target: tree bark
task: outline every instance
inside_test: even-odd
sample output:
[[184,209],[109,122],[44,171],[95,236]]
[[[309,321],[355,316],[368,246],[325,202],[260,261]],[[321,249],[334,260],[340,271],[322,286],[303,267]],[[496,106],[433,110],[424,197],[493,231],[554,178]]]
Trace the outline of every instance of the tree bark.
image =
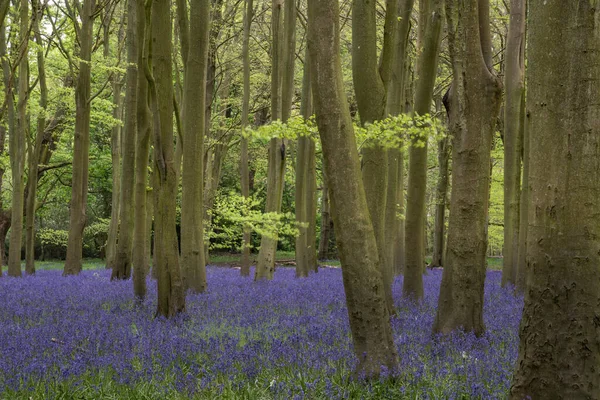
[[486,271],[487,225],[490,179],[490,156],[492,139],[501,100],[501,83],[494,74],[490,59],[486,65],[487,46],[484,35],[480,35],[480,30],[489,30],[489,23],[479,10],[486,9],[488,0],[472,0],[466,1],[446,0],[446,11],[448,35],[454,80],[449,95],[449,129],[453,139],[453,155],[452,186],[446,258],[434,328],[435,332],[447,333],[460,327],[479,336],[484,333],[483,312],[484,282]]
[[172,67],[172,34],[170,12],[170,2],[166,0],[153,0],[151,14],[151,32],[151,61],[145,66],[153,118],[155,172],[154,177],[155,215],[155,247],[158,284],[157,316],[171,318],[185,310],[185,292],[179,264],[178,243],[176,228],[176,209],[177,187],[173,145],[173,102]]
[[308,5],[310,58],[313,70],[314,87],[319,89],[314,92],[315,110],[332,197],[337,238],[339,243],[344,284],[355,353],[359,362],[355,373],[369,377],[378,376],[383,365],[391,370],[397,366],[398,358],[392,337],[389,312],[386,302],[376,240],[368,209],[364,185],[360,177],[360,162],[342,78],[342,71],[339,53],[340,48],[339,25],[339,5],[337,0],[309,0]]
[[504,79],[505,91],[504,124],[504,233],[502,287],[508,283],[515,285],[518,266],[519,220],[519,211],[521,183],[521,149],[522,131],[524,127],[524,102],[525,44],[525,2],[521,0],[511,0],[510,7],[510,16],[506,49],[505,54],[505,75]]
[[[530,150],[529,135],[529,119],[524,111],[524,127],[522,130],[522,162],[523,166],[520,199],[519,226],[519,239],[517,261],[517,277],[516,288],[519,293],[524,293],[527,283],[528,270],[527,263],[527,238],[528,230],[527,226],[529,217],[529,154]],[[525,91],[522,91],[522,101],[525,105]]]
[[450,154],[450,138],[446,136],[438,142],[438,162],[439,176],[436,189],[435,222],[433,241],[433,253],[432,260],[429,266],[432,268],[443,266],[445,231],[445,227],[448,189],[449,175],[448,171]]
[[[424,240],[426,233],[425,225],[426,221],[427,154],[427,139],[413,139],[409,152],[408,185],[406,219],[405,229],[408,233],[405,239],[406,245],[405,265],[403,287],[403,296],[419,300],[424,296],[423,281],[423,272],[425,264],[425,251]],[[443,0],[433,0],[428,2],[428,10],[423,39],[423,47],[418,57],[417,66],[418,77],[414,103],[414,113],[418,115],[430,114],[434,86],[436,78],[443,21]]]
[[320,236],[318,252],[318,260],[329,260],[329,245],[333,223],[331,216],[329,193],[329,188],[324,165],[326,164],[323,161],[323,172],[321,202],[321,217]]
[[206,277],[204,243],[204,215],[203,211],[204,199],[204,138],[206,123],[205,119],[206,85],[206,77],[208,65],[208,57],[210,22],[210,2],[206,0],[193,0],[190,4],[190,39],[187,51],[187,62],[185,66],[183,113],[184,144],[183,155],[184,166],[182,175],[181,242],[182,264],[186,287],[196,293],[205,292],[207,284]]
[[12,180],[12,190],[10,242],[8,265],[8,276],[18,277],[22,275],[21,268],[22,235],[23,231],[24,191],[25,143],[28,132],[27,104],[29,84],[28,58],[27,53],[29,38],[29,15],[28,0],[21,0],[19,10],[19,53],[25,55],[21,58],[18,68],[17,130],[10,133],[10,156]]
[[[282,19],[281,15],[284,2],[280,0],[272,0],[272,22],[271,26],[273,38],[271,54],[272,63],[271,80],[271,118],[274,122],[282,117],[282,93],[283,69],[285,57],[283,45]],[[281,139],[275,138],[270,141],[269,149],[267,187],[267,202],[265,212],[281,212],[281,199],[283,191],[285,166],[285,142]],[[272,279],[274,274],[277,243],[277,237],[262,236],[255,275],[255,280],[264,279]]]
[[[3,82],[4,96],[7,100],[7,126],[0,124],[0,154],[4,156],[5,148],[6,132],[10,133],[15,132],[15,117],[12,89],[10,85],[10,69],[7,54],[6,26],[0,23],[0,62],[2,66],[3,74]],[[5,245],[7,233],[10,228],[11,220],[11,210],[5,210],[0,197],[0,278],[2,275],[2,267],[7,262]],[[3,181],[5,169],[0,165],[0,188]],[[6,1],[6,8],[8,8],[8,1]]]
[[557,2],[534,0],[529,2],[529,37],[527,91],[528,129],[531,144],[535,144],[535,151],[530,151],[529,198],[529,215],[527,245],[528,278],[523,316],[521,321],[519,355],[510,395],[510,399],[597,399],[600,393],[600,341],[599,328],[600,302],[600,201],[600,101],[600,11],[595,1]]
[[[250,95],[250,59],[249,52],[250,30],[253,17],[253,0],[246,0],[244,16],[243,50],[242,49],[243,67],[243,90],[242,113],[241,129],[243,134],[247,126],[249,117]],[[249,199],[250,193],[249,158],[248,151],[248,139],[242,135],[241,142],[240,168],[241,182],[241,189],[242,195],[245,199]],[[250,246],[251,232],[249,227],[244,226],[243,231],[242,257],[241,276],[250,276]]]
[[[135,221],[134,216],[136,206],[134,200],[136,146],[138,99],[137,95],[138,69],[137,64],[139,57],[139,42],[137,38],[137,5],[136,0],[127,0],[127,33],[126,37],[127,57],[125,101],[125,118],[122,139],[122,162],[120,192],[119,217],[120,222],[118,232],[116,250],[111,266],[112,270],[111,281],[131,278],[134,226]],[[119,91],[113,95],[120,96],[120,84]]]
[[81,9],[81,25],[79,29],[80,57],[79,71],[75,93],[76,107],[75,129],[73,150],[72,187],[70,209],[70,219],[67,252],[63,275],[78,275],[81,271],[82,265],[83,232],[86,222],[86,212],[89,165],[90,130],[90,105],[91,75],[92,33],[94,18],[95,0],[84,0]]

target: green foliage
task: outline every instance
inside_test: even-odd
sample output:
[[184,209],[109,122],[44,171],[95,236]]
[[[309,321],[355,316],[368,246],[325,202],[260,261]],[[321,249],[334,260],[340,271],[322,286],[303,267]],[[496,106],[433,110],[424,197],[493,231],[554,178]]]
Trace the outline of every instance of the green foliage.
[[301,137],[308,137],[316,141],[318,140],[318,130],[313,116],[307,120],[300,116],[296,116],[289,119],[284,123],[279,120],[273,121],[268,124],[253,128],[248,126],[243,134],[243,135],[257,141],[264,143],[268,143],[271,139],[276,138],[287,139],[294,140]]
[[[68,240],[68,231],[62,229],[42,228],[37,231],[37,238],[42,247],[44,257],[61,259],[65,257]],[[84,230],[84,253],[88,256],[99,256],[106,241],[109,227],[109,219],[100,218],[88,226]]]

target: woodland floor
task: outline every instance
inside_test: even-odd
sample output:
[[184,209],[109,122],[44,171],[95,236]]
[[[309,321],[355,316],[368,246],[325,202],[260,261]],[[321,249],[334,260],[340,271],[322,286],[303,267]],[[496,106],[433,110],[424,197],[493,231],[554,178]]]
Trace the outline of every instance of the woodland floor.
[[400,357],[400,369],[386,379],[366,384],[348,380],[356,359],[352,351],[340,269],[324,268],[307,279],[295,279],[293,268],[278,268],[273,282],[257,282],[240,277],[237,268],[208,267],[209,290],[205,294],[187,296],[187,313],[173,322],[154,318],[156,286],[150,279],[148,300],[140,307],[135,307],[131,282],[110,282],[110,273],[98,262],[91,262],[79,277],[63,278],[59,270],[63,264],[41,263],[37,276],[18,279],[0,278],[0,399],[284,399],[453,399],[500,399],[506,397],[518,348],[518,331],[522,302],[509,291],[500,288],[500,272],[488,271],[485,300],[486,334],[480,338],[459,333],[444,338],[431,335],[442,271],[430,271],[425,278],[425,300],[418,306],[401,298],[402,277],[396,279],[394,293],[398,314],[392,322],[396,346]]

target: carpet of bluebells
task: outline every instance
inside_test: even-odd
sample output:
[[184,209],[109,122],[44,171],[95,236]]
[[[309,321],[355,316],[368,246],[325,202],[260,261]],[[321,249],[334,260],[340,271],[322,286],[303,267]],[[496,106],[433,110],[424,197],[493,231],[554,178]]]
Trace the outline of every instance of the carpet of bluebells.
[[401,277],[393,284],[398,314],[392,321],[396,346],[400,359],[400,370],[378,381],[363,383],[349,379],[355,360],[352,350],[340,269],[326,268],[306,279],[296,279],[292,268],[278,268],[273,282],[256,282],[240,277],[237,269],[208,267],[209,291],[205,294],[187,296],[187,314],[172,321],[154,318],[156,293],[155,284],[150,281],[149,299],[141,306],[135,305],[131,282],[109,282],[110,272],[105,270],[85,271],[78,277],[62,278],[60,271],[41,271],[34,277],[0,279],[0,399],[58,398],[213,399],[404,399],[498,399],[506,397],[517,353],[518,331],[522,300],[500,286],[500,272],[488,272],[485,300],[486,335],[480,338],[460,333],[447,337],[438,337],[431,334],[442,271],[432,271],[425,278],[425,301],[418,305],[401,299]]

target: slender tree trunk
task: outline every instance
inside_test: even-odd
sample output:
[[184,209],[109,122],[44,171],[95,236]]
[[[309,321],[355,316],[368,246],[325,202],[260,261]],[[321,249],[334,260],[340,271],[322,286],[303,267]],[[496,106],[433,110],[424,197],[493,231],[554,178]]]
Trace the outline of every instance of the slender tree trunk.
[[8,275],[16,277],[21,276],[21,259],[23,224],[24,192],[25,140],[28,134],[27,102],[29,82],[27,49],[29,40],[29,15],[28,0],[21,0],[19,11],[19,53],[24,54],[18,66],[18,91],[17,114],[18,118],[17,131],[10,135],[10,154],[12,181],[12,209],[8,266]]
[[25,256],[26,262],[25,269],[26,273],[30,275],[35,274],[35,221],[36,201],[38,178],[38,166],[40,162],[44,137],[45,136],[46,120],[45,114],[48,103],[48,91],[45,70],[45,60],[43,48],[43,43],[40,30],[40,21],[42,17],[41,3],[37,0],[32,3],[34,23],[33,27],[36,43],[39,47],[37,53],[38,80],[40,87],[40,95],[39,104],[42,111],[38,114],[35,141],[30,151],[28,163],[28,176],[27,185],[25,190],[27,194],[25,201],[25,228],[26,232],[25,239]]
[[[409,153],[408,185],[406,219],[406,248],[403,288],[403,296],[419,300],[424,296],[423,281],[423,271],[425,264],[425,256],[426,248],[424,241],[426,234],[426,200],[427,174],[427,139],[414,139],[411,144]],[[418,115],[424,115],[430,113],[437,70],[443,20],[443,0],[431,0],[428,5],[428,10],[422,43],[423,47],[418,57],[417,66],[418,77],[415,94],[414,113]]]
[[518,260],[519,226],[519,213],[521,177],[521,145],[524,115],[524,103],[523,99],[525,64],[525,0],[510,0],[510,17],[505,57],[505,74],[504,78],[505,90],[504,125],[504,235],[502,287],[508,283],[515,284],[516,280]]
[[323,161],[323,176],[321,202],[321,219],[320,236],[318,252],[318,260],[329,260],[329,244],[333,222],[331,216],[329,193],[329,188],[324,167],[325,163]]
[[[242,57],[243,59],[243,90],[242,119],[241,128],[243,133],[247,126],[249,117],[250,95],[250,68],[249,45],[251,24],[253,17],[253,0],[246,0],[244,18],[244,29]],[[248,139],[242,135],[241,142],[240,170],[241,178],[241,188],[242,196],[246,199],[250,197]],[[250,276],[250,246],[251,232],[249,227],[244,226],[243,231],[242,257],[241,276]]]
[[433,239],[433,254],[430,266],[431,268],[443,266],[445,231],[445,226],[449,176],[448,170],[450,154],[450,138],[446,136],[438,142],[438,162],[439,176],[436,191],[435,216],[435,223]]
[[[285,57],[283,44],[282,17],[283,0],[272,0],[272,31],[273,39],[271,55],[272,62],[271,81],[271,110],[272,122],[282,118],[282,93],[283,69]],[[281,211],[281,198],[283,190],[285,165],[285,144],[282,139],[276,138],[270,140],[269,148],[266,213],[273,212],[277,213]],[[274,237],[262,236],[255,275],[255,280],[264,279],[272,279],[274,274],[276,251],[278,239]]]
[[204,183],[204,138],[206,123],[205,119],[206,81],[208,62],[209,35],[210,29],[210,3],[205,0],[193,0],[190,4],[190,37],[185,69],[184,88],[184,121],[183,125],[184,137],[183,162],[184,160],[182,195],[181,236],[182,265],[187,288],[195,292],[204,292],[207,286],[206,277],[204,243],[203,187]]
[[83,232],[86,222],[87,187],[88,183],[90,135],[90,111],[91,72],[92,34],[94,18],[95,0],[84,0],[81,9],[81,25],[79,32],[80,54],[79,72],[75,94],[76,111],[73,158],[72,187],[70,209],[70,221],[66,260],[63,275],[78,275],[81,271],[82,265]]
[[[15,132],[15,113],[12,93],[12,89],[10,85],[10,68],[7,55],[6,25],[0,23],[0,62],[2,66],[3,74],[3,82],[4,96],[7,100],[7,127],[0,123],[0,154],[4,156],[5,148],[6,133],[10,133]],[[6,249],[5,245],[7,233],[11,225],[11,210],[5,210],[2,203],[2,199],[0,197],[0,278],[2,275],[2,266],[6,264]],[[0,165],[0,188],[3,181],[5,170]],[[6,8],[8,8],[8,1],[6,1]]]
[[153,0],[151,14],[151,31],[151,58],[145,67],[149,85],[150,102],[152,107],[155,157],[154,189],[155,203],[155,241],[156,263],[158,275],[158,290],[157,315],[169,318],[185,310],[185,292],[179,264],[178,243],[176,228],[176,209],[177,187],[173,145],[173,101],[171,35],[170,1],[165,0]]
[[[138,101],[137,95],[138,71],[137,63],[139,59],[139,41],[137,37],[137,5],[136,0],[127,0],[127,33],[126,37],[127,57],[125,103],[125,117],[122,141],[122,165],[121,174],[119,216],[120,221],[116,249],[113,260],[109,260],[112,269],[111,280],[131,278],[134,226],[135,221],[134,216],[136,204],[134,202],[136,146]],[[120,95],[120,84],[119,90],[115,95]]]
[[[527,261],[527,240],[528,230],[527,226],[529,217],[529,150],[530,146],[529,139],[529,128],[528,124],[530,119],[526,118],[524,111],[524,127],[522,130],[522,156],[523,172],[520,199],[519,226],[519,239],[517,265],[517,279],[516,286],[519,293],[524,293],[526,288],[528,272]],[[525,91],[522,91],[522,97],[523,107],[525,107]]]
[[600,394],[600,341],[599,328],[600,302],[600,204],[600,101],[600,9],[595,1],[553,2],[534,0],[529,2],[529,36],[527,92],[528,128],[530,143],[536,146],[529,156],[529,215],[527,245],[527,286],[523,316],[521,321],[519,356],[510,394],[510,399],[596,399]]
[[337,0],[308,0],[310,58],[312,63],[314,87],[320,89],[314,91],[315,109],[332,196],[337,237],[339,243],[345,292],[355,353],[358,359],[356,374],[371,377],[379,375],[382,365],[392,370],[397,366],[398,358],[392,337],[389,312],[386,302],[376,240],[367,205],[365,189],[360,176],[360,162],[344,88],[340,56],[339,17],[339,5]]
[[466,331],[480,335],[484,332],[483,315],[484,284],[486,271],[487,231],[490,176],[490,156],[492,139],[501,100],[501,83],[494,74],[491,59],[488,55],[491,51],[491,44],[486,41],[487,34],[480,34],[480,30],[489,31],[489,17],[482,11],[489,8],[486,0],[472,0],[466,1],[446,0],[446,11],[448,35],[454,80],[449,95],[449,129],[453,139],[453,152],[452,187],[446,256],[437,313],[434,325],[434,332],[446,333],[461,327]]

